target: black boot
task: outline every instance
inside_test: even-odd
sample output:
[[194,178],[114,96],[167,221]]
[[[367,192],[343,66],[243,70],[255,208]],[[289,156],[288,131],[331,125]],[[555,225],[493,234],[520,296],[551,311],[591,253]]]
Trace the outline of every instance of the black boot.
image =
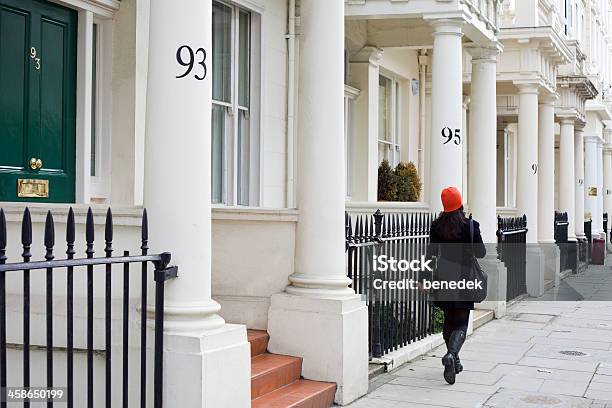
[[455,359],[455,373],[458,374],[462,372],[463,371],[463,367],[460,360],[459,355],[457,355]]
[[461,330],[456,330],[451,333],[448,344],[448,351],[446,355],[442,358],[442,362],[445,367],[444,373],[444,377],[446,381],[450,384],[455,384],[455,377],[457,373],[456,360],[459,352],[465,340],[465,332]]

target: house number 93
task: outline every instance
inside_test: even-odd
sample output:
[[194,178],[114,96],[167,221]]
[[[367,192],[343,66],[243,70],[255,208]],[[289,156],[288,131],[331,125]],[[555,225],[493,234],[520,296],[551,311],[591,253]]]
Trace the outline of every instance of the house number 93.
[[40,70],[41,68],[41,59],[37,57],[37,51],[35,47],[31,47],[30,50],[30,57],[33,61],[34,63],[34,67],[36,70]]
[[176,76],[177,79],[184,78],[188,76],[197,66],[197,72],[194,72],[194,78],[198,80],[204,80],[207,75],[207,66],[206,62],[207,54],[203,47],[196,50],[187,45],[182,45],[177,49],[176,58],[178,64],[186,68],[185,72]]

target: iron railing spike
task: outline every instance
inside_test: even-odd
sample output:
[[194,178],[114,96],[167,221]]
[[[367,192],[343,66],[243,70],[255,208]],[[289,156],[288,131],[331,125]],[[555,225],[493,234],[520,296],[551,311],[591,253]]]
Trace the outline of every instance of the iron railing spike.
[[44,235],[44,243],[46,251],[45,259],[50,260],[54,259],[53,252],[53,248],[55,244],[55,238],[54,223],[52,214],[50,210],[49,210],[46,215]]

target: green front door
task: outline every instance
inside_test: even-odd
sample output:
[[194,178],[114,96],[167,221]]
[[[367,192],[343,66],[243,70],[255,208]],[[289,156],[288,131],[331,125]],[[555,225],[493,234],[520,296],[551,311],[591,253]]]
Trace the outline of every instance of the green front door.
[[76,51],[77,12],[42,0],[0,0],[0,201],[67,202],[74,202],[75,190],[75,141]]

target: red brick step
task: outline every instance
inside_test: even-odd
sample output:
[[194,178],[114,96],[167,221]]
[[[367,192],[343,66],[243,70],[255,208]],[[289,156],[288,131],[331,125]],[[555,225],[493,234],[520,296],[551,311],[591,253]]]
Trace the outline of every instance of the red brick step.
[[251,358],[251,398],[254,399],[298,380],[301,374],[302,358],[266,353]]
[[248,329],[247,332],[248,340],[251,345],[251,357],[257,356],[266,352],[269,338],[269,334],[265,331]]
[[336,385],[331,383],[306,380],[301,378],[302,359],[297,357],[273,354],[266,352],[269,339],[268,332],[248,329],[248,339],[251,345],[251,390],[252,408],[328,408],[332,406],[335,397]]
[[252,401],[251,408],[328,408],[333,405],[336,387],[336,385],[332,383],[303,380],[298,381],[274,391]]

